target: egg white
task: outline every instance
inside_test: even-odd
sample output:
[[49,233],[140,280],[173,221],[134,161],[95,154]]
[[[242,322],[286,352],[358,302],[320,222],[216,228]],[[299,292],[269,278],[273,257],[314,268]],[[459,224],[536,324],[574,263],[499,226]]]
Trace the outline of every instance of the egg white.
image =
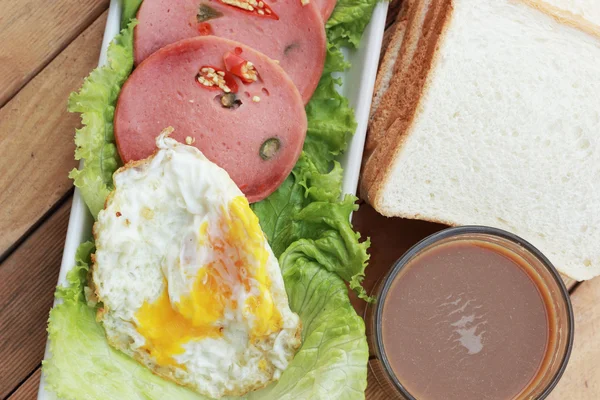
[[[92,272],[92,287],[102,306],[97,317],[102,321],[110,344],[134,358],[158,374],[205,395],[216,398],[226,395],[238,396],[263,387],[280,377],[300,344],[300,319],[290,310],[279,266],[262,232],[253,228],[258,225],[241,192],[223,169],[208,160],[194,147],[178,143],[165,132],[157,138],[157,152],[148,159],[129,164],[113,174],[115,187],[94,227],[96,250]],[[188,325],[209,327],[210,335],[193,333],[187,339]],[[170,339],[180,337],[178,351],[172,352]],[[202,296],[197,303],[190,300],[200,291]],[[263,304],[267,297],[272,300],[272,309]],[[209,289],[213,278],[220,289]],[[261,267],[267,273],[261,280],[259,271]],[[214,275],[206,275],[210,264]],[[185,302],[197,308],[184,307]],[[163,312],[170,317],[161,320]]]

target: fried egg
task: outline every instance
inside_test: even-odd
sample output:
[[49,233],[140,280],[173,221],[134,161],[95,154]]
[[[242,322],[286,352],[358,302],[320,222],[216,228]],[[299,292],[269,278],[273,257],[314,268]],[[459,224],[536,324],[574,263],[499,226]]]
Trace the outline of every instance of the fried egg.
[[161,376],[213,398],[229,395],[238,396],[263,387],[280,377],[300,345],[301,324],[298,316],[290,310],[279,265],[245,197],[225,171],[207,159],[194,147],[178,143],[163,132],[156,140],[158,150],[150,158],[126,165],[114,174],[114,188],[94,227],[96,250],[92,272],[92,290],[100,304],[98,318],[104,326],[109,343]]

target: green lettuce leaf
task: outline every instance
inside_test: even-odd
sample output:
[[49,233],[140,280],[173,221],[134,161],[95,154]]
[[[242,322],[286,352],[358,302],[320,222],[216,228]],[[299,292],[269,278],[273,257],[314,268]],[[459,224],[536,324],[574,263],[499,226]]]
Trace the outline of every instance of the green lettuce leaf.
[[[252,400],[309,399],[363,399],[366,386],[366,364],[369,358],[362,319],[357,315],[349,301],[345,284],[337,275],[322,268],[317,260],[322,258],[307,246],[305,254],[302,248],[291,248],[282,256],[281,267],[291,309],[299,315],[303,323],[302,346],[278,381],[265,389],[244,397]],[[52,309],[49,320],[50,357],[42,363],[48,387],[64,400],[103,400],[107,399],[140,400],[178,399],[183,400],[205,400],[203,396],[156,376],[131,358],[111,347],[107,342],[103,328],[95,319],[96,309],[87,305],[83,295],[93,244],[87,241],[78,248],[76,265],[68,274],[69,287],[58,287],[56,295],[63,302]]]
[[[332,77],[331,73],[325,73],[306,108],[308,123],[308,129],[302,155],[284,184],[266,199],[253,205],[253,209],[257,216],[275,254],[278,257],[297,241],[308,240],[334,258],[339,257],[339,262],[329,262],[321,265],[328,270],[337,274],[350,283],[350,287],[363,299],[371,300],[361,286],[368,260],[367,249],[370,241],[360,242],[360,235],[353,231],[350,222],[350,214],[355,208],[354,203],[357,199],[353,196],[347,196],[340,201],[343,171],[339,163],[335,160],[346,148],[348,142],[356,127],[353,110],[349,106],[347,99],[338,93],[337,88],[341,81]],[[336,47],[329,45],[325,70],[339,72],[347,67],[346,61],[338,58]],[[332,246],[328,250],[322,246]]]
[[369,22],[376,4],[380,0],[339,0],[331,16],[326,24],[327,37],[332,44],[338,47],[348,47],[357,48],[365,28]]
[[341,72],[345,70],[351,66],[346,60],[340,48],[334,45],[327,41],[327,47],[326,60],[323,72],[323,76],[329,76],[330,73],[337,72]]
[[304,190],[302,186],[298,184],[292,173],[277,190],[271,195],[262,201],[252,205],[253,210],[259,219],[261,227],[266,236],[275,255],[279,257],[291,243],[295,234],[295,227],[291,224],[295,217],[308,202],[304,195]]
[[108,61],[106,65],[96,69],[86,78],[80,91],[70,95],[68,105],[69,112],[81,113],[83,127],[76,132],[75,139],[76,148],[75,159],[84,161],[83,168],[79,170],[75,169],[69,175],[79,189],[94,218],[104,206],[104,201],[112,189],[112,176],[121,163],[116,147],[113,131],[113,119],[116,102],[121,87],[131,72],[133,65],[133,29],[136,21],[132,21],[111,43],[108,50]]
[[293,222],[296,226],[296,236],[280,259],[280,263],[284,262],[284,257],[291,258],[295,256],[310,257],[323,268],[335,273],[348,282],[350,287],[364,300],[370,300],[361,285],[369,257],[367,250],[371,241],[358,242],[361,234],[354,232],[349,222],[351,212],[357,209],[354,196],[348,195],[341,202],[313,202],[296,214]]
[[122,6],[121,27],[126,28],[130,21],[136,17],[138,9],[142,2],[142,0],[122,0]]
[[321,80],[311,100],[306,107],[308,122],[307,135],[304,146],[304,150],[320,171],[325,172],[331,167],[331,162],[346,149],[349,138],[354,132],[356,128],[356,123],[353,110],[349,106],[347,99],[338,93],[336,87],[341,84],[341,80],[335,79],[330,75],[326,75]]
[[61,286],[57,287],[55,296],[61,299],[65,302],[70,302],[74,303],[79,302],[85,302],[84,294],[84,290],[87,280],[87,275],[91,261],[91,255],[95,250],[94,242],[88,241],[79,245],[75,258],[75,266],[68,272],[67,277],[68,286],[64,287]]
[[343,170],[341,166],[337,161],[333,161],[333,168],[325,173],[321,173],[314,160],[316,159],[304,155],[299,159],[296,171],[296,175],[298,179],[298,183],[305,189],[305,197],[307,197],[312,201],[336,202],[341,197],[341,184],[343,176]]
[[95,319],[95,309],[87,306],[85,302],[66,301],[50,310],[49,333],[51,357],[43,362],[43,366],[47,387],[63,400],[104,400],[108,399],[137,400],[161,399],[202,400],[206,398],[157,376],[128,356],[112,348],[107,342],[104,330]]
[[368,361],[368,347],[366,342],[364,322],[356,313],[349,301],[346,285],[338,276],[325,270],[309,255],[302,256],[295,250],[291,250],[288,258],[288,251],[281,257],[281,266],[291,309],[299,314],[303,324],[302,346],[278,382],[261,391],[255,392],[248,396],[251,400],[273,399],[284,400],[341,399],[345,400],[364,399],[364,393],[367,384],[365,367]]
[[[332,184],[328,187],[339,189],[335,192],[326,193],[327,185],[320,186],[308,185],[308,191],[298,178],[303,171],[301,160],[297,169],[273,195],[252,207],[257,215],[275,254],[279,258],[281,265],[284,252],[294,254],[294,250],[302,250],[303,254],[311,255],[323,268],[335,273],[348,282],[350,287],[364,300],[371,300],[361,285],[365,275],[365,270],[369,257],[367,250],[370,244],[369,240],[360,242],[360,234],[353,231],[349,221],[351,212],[357,209],[356,197],[347,194],[342,201],[337,200],[341,181],[341,168],[330,171]],[[304,195],[313,196],[309,191],[314,189],[322,190],[315,195],[320,196],[324,192],[323,201],[311,201],[306,199]],[[322,181],[328,181],[322,175],[318,175]]]

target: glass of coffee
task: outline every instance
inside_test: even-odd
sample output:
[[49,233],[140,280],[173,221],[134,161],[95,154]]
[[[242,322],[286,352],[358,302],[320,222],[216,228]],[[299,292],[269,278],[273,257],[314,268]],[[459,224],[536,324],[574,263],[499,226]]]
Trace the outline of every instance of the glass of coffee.
[[547,258],[528,242],[510,233],[490,227],[466,226],[443,230],[421,241],[401,257],[376,287],[377,302],[368,308],[365,320],[369,342],[376,355],[371,364],[375,376],[391,399],[425,400],[516,399],[543,399],[551,392],[566,367],[572,346],[574,323],[569,294],[560,276]]

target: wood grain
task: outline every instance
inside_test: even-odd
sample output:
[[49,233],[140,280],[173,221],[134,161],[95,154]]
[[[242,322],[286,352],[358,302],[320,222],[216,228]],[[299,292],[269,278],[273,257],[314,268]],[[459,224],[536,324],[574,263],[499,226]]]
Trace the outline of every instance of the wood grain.
[[0,265],[0,378],[0,398],[4,398],[10,393],[38,367],[43,357],[46,339],[46,329],[48,314],[53,302],[53,295],[58,278],[68,221],[71,202],[69,199],[13,253]]
[[11,100],[0,111],[0,146],[2,153],[0,160],[0,225],[0,256],[23,235],[73,186],[67,173],[78,164],[73,158],[74,147],[73,138],[75,127],[79,126],[79,116],[66,112],[68,93],[79,88],[84,78],[97,64],[107,12],[105,12]]
[[41,376],[41,367],[37,367],[39,368],[7,399],[10,400],[36,400]]
[[379,383],[373,371],[377,368],[376,365],[377,361],[371,360],[369,362],[367,377],[367,388],[365,392],[365,400],[385,400],[391,397],[387,394]]
[[109,0],[63,0],[59,1],[37,0],[0,0],[0,41],[2,48],[0,55],[0,107],[4,104],[42,69],[105,10],[108,8]]
[[548,399],[553,400],[573,399],[582,400],[596,400],[600,398],[600,280],[599,278],[580,284],[571,296],[574,311],[575,323],[575,330],[574,345],[570,360],[564,375],[561,380]]

